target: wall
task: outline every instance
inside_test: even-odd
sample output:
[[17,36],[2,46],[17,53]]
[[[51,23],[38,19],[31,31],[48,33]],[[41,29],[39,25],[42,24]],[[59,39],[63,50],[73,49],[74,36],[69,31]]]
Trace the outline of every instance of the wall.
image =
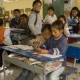
[[[5,8],[6,11],[10,11],[10,13],[12,9],[13,10],[17,8],[19,9],[32,8],[32,4],[34,0],[17,0],[19,1],[7,2],[3,2],[3,4]],[[42,8],[40,13],[42,18],[43,18],[43,11]],[[42,1],[43,0],[41,0],[41,1]]]
[[80,10],[80,0],[74,0],[74,6],[77,6]]

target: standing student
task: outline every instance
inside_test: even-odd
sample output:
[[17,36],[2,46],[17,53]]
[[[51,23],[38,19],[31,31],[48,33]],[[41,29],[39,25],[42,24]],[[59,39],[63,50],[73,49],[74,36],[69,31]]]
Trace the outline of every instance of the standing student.
[[78,20],[78,16],[79,10],[77,7],[73,7],[70,13],[70,16],[67,20],[69,25],[76,24],[77,24]]
[[19,27],[20,21],[20,16],[21,14],[19,9],[15,9],[13,12],[14,18],[11,19],[10,24],[9,23],[10,28],[15,28]]
[[56,19],[57,21],[57,18],[54,12],[54,9],[51,5],[48,9],[48,13],[43,21],[45,23],[47,23],[52,24]]
[[[0,46],[9,45],[13,44],[12,43],[10,37],[10,30],[9,29],[5,29],[7,28],[3,25],[3,21],[4,20],[0,19]],[[2,54],[3,50],[1,48],[0,50],[0,69],[2,66]]]
[[58,18],[58,20],[61,20],[64,26],[64,33],[65,35],[69,35],[70,34],[68,24],[67,26],[66,17],[64,15],[60,15]]
[[36,0],[35,2],[34,0],[32,7],[33,5],[33,8],[31,14],[30,13],[28,24],[31,31],[34,37],[39,34],[41,34],[42,22],[39,12],[40,12],[41,6],[42,4],[40,0]]
[[[59,20],[58,20],[53,23],[52,24],[51,28],[52,32],[52,36],[39,48],[36,48],[36,52],[37,51],[41,54],[51,54],[53,57],[55,53],[56,56],[57,55],[62,54],[60,55],[65,55],[66,53],[66,51],[68,47],[67,39],[66,38],[63,34],[64,28],[63,23]],[[63,65],[55,71],[52,71],[48,76],[49,79],[47,80],[59,80],[59,77],[63,72],[65,68],[66,64],[65,58],[63,62],[62,60]],[[43,75],[40,75],[40,79],[43,80],[42,77],[43,79]]]

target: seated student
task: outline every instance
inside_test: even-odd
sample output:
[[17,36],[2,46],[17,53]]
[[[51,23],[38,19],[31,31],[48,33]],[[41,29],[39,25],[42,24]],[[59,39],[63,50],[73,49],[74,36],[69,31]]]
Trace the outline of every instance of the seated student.
[[21,14],[19,9],[15,9],[13,12],[14,16],[15,17],[11,19],[10,24],[9,23],[10,28],[17,28],[19,26],[20,22],[20,16]]
[[[0,46],[9,45],[13,44],[12,43],[10,37],[10,30],[9,29],[5,29],[7,28],[3,25],[3,21],[4,20],[0,19]],[[2,66],[2,52],[4,51],[0,49],[0,69]]]
[[28,37],[29,36],[30,36],[31,31],[30,30],[28,26],[28,16],[26,14],[22,14],[20,17],[20,23],[19,28],[24,29]]
[[[67,39],[66,38],[63,34],[64,27],[62,22],[59,20],[58,20],[53,23],[52,24],[51,28],[52,32],[52,36],[47,40],[46,41],[40,48],[35,48],[36,50],[37,51],[41,54],[51,54],[53,57],[54,54],[59,55],[60,54],[65,55],[66,51],[68,47]],[[62,67],[59,68],[55,71],[51,72],[48,76],[49,79],[47,80],[59,80],[59,77],[63,72],[65,68],[66,64],[65,58],[63,62],[62,60],[63,64]],[[44,80],[42,79],[43,77],[43,75],[40,75],[40,80]]]
[[70,17],[67,19],[69,25],[73,25],[77,23],[78,21],[78,17],[79,9],[77,7],[73,7],[70,13]]
[[77,26],[74,27],[74,33],[79,34],[80,34],[80,13],[79,11],[78,17],[78,21]]
[[41,33],[42,31],[42,34],[37,36],[36,39],[33,39],[28,42],[29,45],[33,46],[37,45],[37,47],[40,47],[45,41],[46,40],[51,36],[51,25],[49,24],[45,24],[42,28]]
[[64,15],[60,15],[58,18],[58,20],[61,20],[64,26],[64,33],[65,35],[69,35],[70,34],[68,25],[67,25],[66,21],[66,17]]
[[47,23],[52,24],[56,19],[57,21],[57,18],[54,12],[54,9],[51,5],[48,9],[48,13],[43,21],[45,23]]

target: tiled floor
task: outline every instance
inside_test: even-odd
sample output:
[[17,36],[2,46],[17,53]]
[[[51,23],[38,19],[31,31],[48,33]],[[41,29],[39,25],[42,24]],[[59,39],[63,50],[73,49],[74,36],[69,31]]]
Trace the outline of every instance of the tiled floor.
[[[20,73],[22,69],[18,67],[14,66],[10,67],[10,68],[6,70],[6,76],[7,74],[6,80],[15,80],[15,79]],[[70,76],[69,79],[70,80],[76,80],[75,77],[76,77],[75,74],[74,74]],[[0,74],[0,80],[4,80],[3,76],[3,72],[1,73]],[[77,64],[76,67],[80,68],[80,65],[80,64]],[[72,63],[68,63],[68,65],[73,66],[73,64]],[[77,80],[80,80],[80,74],[79,75],[79,79]],[[80,69],[79,70],[80,73]]]

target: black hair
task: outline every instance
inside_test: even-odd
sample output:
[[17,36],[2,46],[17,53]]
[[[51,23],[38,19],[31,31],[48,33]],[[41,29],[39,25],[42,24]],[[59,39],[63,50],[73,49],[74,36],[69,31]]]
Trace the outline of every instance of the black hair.
[[20,13],[20,10],[19,9],[15,9],[13,12],[13,13],[18,12]]
[[53,27],[59,30],[63,30],[62,29],[64,30],[64,26],[61,20],[56,20],[56,21],[52,23],[51,27],[53,28]]
[[2,26],[3,25],[3,21],[0,17],[0,26]]
[[[70,16],[72,19],[72,11],[75,10],[79,13],[79,11],[78,7],[74,7],[71,9]],[[75,17],[79,15],[77,13],[77,15]]]
[[56,19],[60,20],[58,19],[63,18],[66,24],[66,17],[63,15],[61,15]]
[[39,0],[35,0],[32,5],[33,6],[38,3],[40,3],[42,6],[42,2]]
[[47,9],[50,10],[50,8],[53,12],[54,10],[53,6],[51,6]]
[[42,32],[47,29],[51,32],[51,25],[49,24],[44,24],[44,25],[41,30],[41,32]]
[[79,10],[78,17],[79,19],[80,17],[80,12]]
[[20,17],[25,17],[27,20],[28,18],[29,17],[25,14],[21,14]]

